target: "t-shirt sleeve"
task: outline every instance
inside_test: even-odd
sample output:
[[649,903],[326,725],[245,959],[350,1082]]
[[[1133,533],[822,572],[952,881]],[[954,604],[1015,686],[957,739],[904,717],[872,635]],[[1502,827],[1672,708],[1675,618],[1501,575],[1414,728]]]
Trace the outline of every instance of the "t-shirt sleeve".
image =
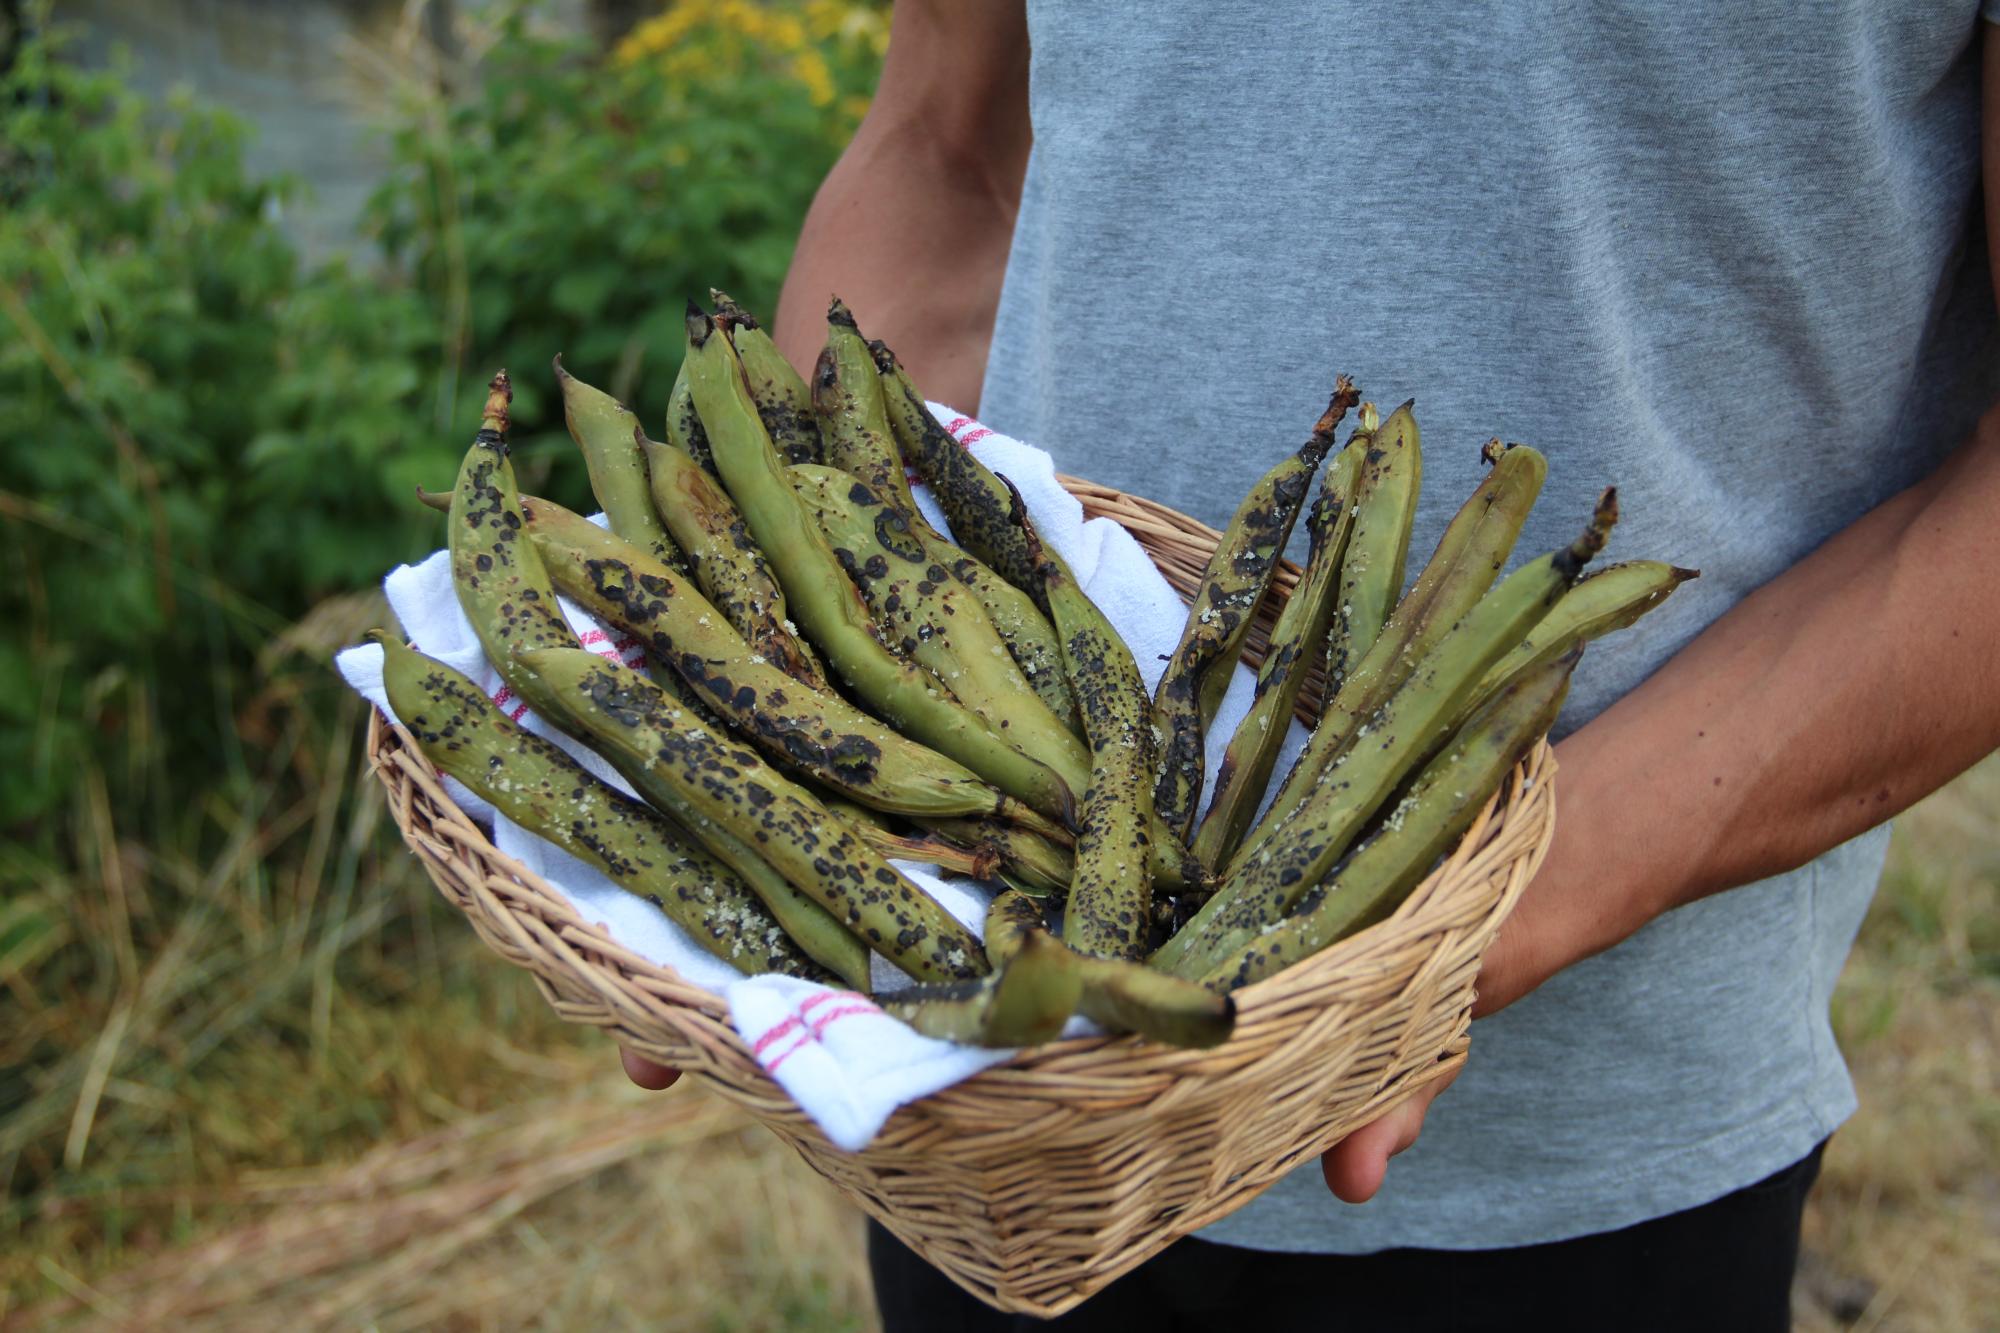
[[1985,22],[1992,24],[2000,24],[2000,0],[1981,0],[1980,15]]

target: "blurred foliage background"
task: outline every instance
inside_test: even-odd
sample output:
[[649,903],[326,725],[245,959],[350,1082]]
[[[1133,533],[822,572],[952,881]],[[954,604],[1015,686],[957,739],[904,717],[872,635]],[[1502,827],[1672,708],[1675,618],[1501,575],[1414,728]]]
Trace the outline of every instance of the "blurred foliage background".
[[[681,303],[715,284],[768,314],[811,194],[864,112],[887,40],[887,6],[855,0],[683,0],[669,4],[410,4],[379,39],[312,54],[348,74],[381,162],[346,255],[303,253],[287,223],[320,207],[314,181],[247,168],[257,128],[198,94],[142,95],[129,57],[80,58],[81,38],[35,4],[0,3],[0,1065],[0,1326],[103,1320],[133,1326],[838,1328],[868,1324],[856,1219],[770,1139],[694,1091],[652,1098],[624,1087],[604,1042],[556,1022],[523,976],[487,957],[400,850],[359,764],[360,708],[326,668],[331,651],[387,617],[376,580],[440,539],[411,489],[449,482],[493,368],[515,372],[518,465],[531,488],[581,506],[588,489],[548,396],[550,356],[657,417],[679,362]],[[1809,1230],[1802,1326],[1972,1327],[2000,1304],[2000,1018],[2000,774],[1989,765],[1911,816],[1836,1013],[1864,1086],[1864,1115],[1837,1139]]]

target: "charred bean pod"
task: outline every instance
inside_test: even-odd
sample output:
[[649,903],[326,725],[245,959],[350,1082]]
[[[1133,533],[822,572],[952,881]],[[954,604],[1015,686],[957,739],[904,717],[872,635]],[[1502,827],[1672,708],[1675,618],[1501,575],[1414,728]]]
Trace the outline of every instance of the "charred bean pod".
[[527,529],[557,586],[580,605],[637,637],[653,658],[677,671],[699,698],[766,755],[869,806],[909,816],[1008,813],[1012,804],[963,767],[910,741],[834,694],[811,691],[757,656],[694,587],[614,535],[551,502],[537,501],[527,509]]
[[710,289],[718,324],[724,328],[743,366],[750,394],[781,458],[790,464],[817,463],[824,457],[810,389],[757,321],[725,293]]
[[691,389],[722,478],[785,591],[791,614],[850,688],[898,729],[965,766],[1011,796],[1066,824],[1074,820],[1074,797],[1056,772],[1005,744],[982,719],[961,705],[944,686],[915,665],[896,656],[881,642],[858,593],[799,499],[752,404],[733,347],[697,307],[687,314]]
[[1064,928],[1064,941],[1083,954],[1134,959],[1144,951],[1151,923],[1152,800],[1153,772],[1149,706],[1142,678],[1127,646],[1066,570],[1042,555],[1042,545],[1018,493],[1009,485],[1012,513],[1045,586],[1048,603],[1062,643],[1065,666],[1081,705],[1091,749],[1091,770],[1084,798]]
[[1216,775],[1214,795],[1191,846],[1195,854],[1209,866],[1226,865],[1248,829],[1264,795],[1308,671],[1324,645],[1333,612],[1334,592],[1353,514],[1352,501],[1360,454],[1349,448],[1330,460],[1308,521],[1310,544],[1306,567],[1278,619],[1260,669],[1253,703],[1231,738]]
[[1078,1003],[1081,984],[1075,956],[1046,935],[1025,937],[1003,967],[976,981],[943,985],[922,985],[904,990],[881,1002],[882,1008],[924,1035],[980,1046],[1011,1047],[1039,1044],[1057,1037]]
[[662,524],[654,503],[647,462],[638,442],[641,432],[637,417],[619,401],[567,372],[557,357],[553,365],[561,391],[566,426],[584,458],[592,490],[614,533],[676,570],[687,568],[682,553]]
[[1427,764],[1392,811],[1322,884],[1314,886],[1282,920],[1262,930],[1237,932],[1220,940],[1219,959],[1202,976],[1202,986],[1220,994],[1259,981],[1389,916],[1460,840],[1521,758],[1556,720],[1581,646],[1575,646],[1516,675],[1473,712],[1442,754]]
[[480,427],[463,461],[451,495],[448,525],[449,558],[455,595],[490,661],[514,693],[538,713],[546,715],[547,692],[517,660],[520,652],[542,647],[577,645],[577,639],[560,610],[547,572],[526,534],[524,517],[507,448],[511,386],[504,370],[491,380]]
[[599,780],[553,743],[515,725],[470,679],[385,635],[374,635],[385,651],[384,684],[391,706],[431,763],[494,805],[509,820],[602,871],[618,886],[650,900],[689,933],[700,947],[745,973],[778,972],[823,982],[834,976],[799,947],[747,885],[726,866],[676,832],[664,817]]
[[1523,642],[1487,672],[1468,707],[1476,708],[1520,675],[1567,653],[1572,648],[1629,626],[1666,600],[1681,583],[1699,576],[1699,572],[1656,561],[1629,561],[1608,566],[1583,578],[1561,598]]
[[916,978],[952,981],[981,975],[987,970],[978,940],[921,889],[904,877],[802,788],[771,769],[753,751],[706,727],[637,673],[581,649],[551,649],[529,654],[530,664],[554,689],[566,722],[636,784],[641,774],[673,804],[675,815],[699,838],[714,826],[753,851],[848,930]]
[[929,527],[919,517],[891,426],[873,352],[856,327],[852,313],[836,298],[828,311],[828,339],[814,367],[811,382],[813,408],[824,441],[826,463],[865,482],[883,500],[903,513],[912,526]]
[[1089,778],[1089,753],[1067,726],[1043,705],[975,596],[942,564],[909,524],[906,513],[864,480],[832,467],[789,469],[797,490],[885,633],[899,650],[946,684],[960,701],[982,717],[1007,743],[1053,768],[1073,791],[1080,790]]
[[1344,374],[1305,444],[1261,477],[1239,506],[1203,572],[1181,636],[1152,698],[1159,770],[1154,806],[1167,828],[1183,839],[1189,835],[1202,789],[1205,764],[1204,739],[1259,604],[1310,489],[1319,462],[1334,445],[1337,425],[1359,400],[1353,385]]
[[1245,850],[1219,890],[1155,956],[1155,966],[1197,977],[1218,961],[1217,942],[1235,930],[1256,930],[1274,923],[1336,863],[1368,819],[1440,736],[1452,733],[1484,674],[1527,636],[1603,547],[1616,518],[1615,494],[1607,490],[1588,529],[1577,540],[1522,567],[1477,603],[1437,644],[1401,687],[1380,706],[1318,777],[1313,794],[1259,846]]
[[713,475],[702,469],[684,449],[650,440],[641,434],[637,437],[647,459],[653,501],[676,541],[685,550],[694,580],[755,651],[788,675],[815,690],[825,690],[826,680],[817,660],[790,627],[783,592],[732,501]]
[[1422,574],[1378,631],[1365,655],[1350,665],[1336,693],[1328,701],[1306,747],[1273,800],[1263,820],[1242,845],[1248,851],[1300,805],[1333,756],[1346,746],[1354,728],[1392,693],[1439,640],[1486,593],[1510,555],[1546,476],[1547,461],[1538,451],[1520,446],[1502,447],[1496,439],[1482,453],[1493,466],[1448,525]]

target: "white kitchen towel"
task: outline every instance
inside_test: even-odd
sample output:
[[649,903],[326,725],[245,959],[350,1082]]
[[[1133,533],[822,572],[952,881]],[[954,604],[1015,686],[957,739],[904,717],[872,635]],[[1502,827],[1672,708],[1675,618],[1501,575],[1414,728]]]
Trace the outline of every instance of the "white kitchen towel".
[[[1006,1058],[1010,1054],[923,1037],[860,995],[776,974],[746,978],[696,945],[692,937],[646,901],[618,888],[598,871],[513,824],[450,778],[445,788],[476,821],[492,824],[496,848],[526,865],[626,948],[723,997],[737,1031],[762,1065],[838,1147],[852,1152],[866,1146],[894,1110]],[[1058,484],[1050,456],[932,403],[933,414],[986,465],[1014,481],[1045,539],[1058,551],[1130,647],[1149,686],[1155,685],[1183,627],[1186,609],[1133,537],[1111,519],[1084,521],[1080,504]],[[388,599],[410,643],[468,675],[527,728],[554,741],[601,777],[629,794],[632,788],[602,760],[525,709],[487,661],[451,587],[447,555],[441,550],[417,565],[396,568],[384,581]],[[991,892],[973,881],[939,877],[931,867],[897,861],[896,866],[977,933]],[[562,599],[562,609],[583,644],[630,667],[644,666],[644,653],[637,643]],[[339,653],[337,666],[349,684],[392,717],[382,686],[382,651],[370,644]],[[1208,748],[1209,778],[1254,692],[1254,674],[1239,667],[1218,713]],[[911,979],[877,956],[872,980],[878,995],[907,985]],[[1304,743],[1303,729],[1293,722],[1279,765],[1282,773]],[[943,531],[949,528],[927,491],[915,488],[919,506]],[[1079,1018],[1070,1030],[1089,1030]]]

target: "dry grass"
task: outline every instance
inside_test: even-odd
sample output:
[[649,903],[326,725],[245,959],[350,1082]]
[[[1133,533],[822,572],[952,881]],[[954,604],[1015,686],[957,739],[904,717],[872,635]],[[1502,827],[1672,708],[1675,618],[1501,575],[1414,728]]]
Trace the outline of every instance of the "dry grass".
[[2000,1329],[2000,759],[1995,757],[1899,820],[1888,873],[1835,998],[1835,1026],[1860,1088],[1861,1110],[1834,1138],[1807,1219],[1798,1308],[1801,1329]]
[[[65,874],[32,865],[0,904],[0,1311],[0,1327],[865,1329],[872,1326],[858,1218],[774,1139],[693,1090],[643,1095],[624,1085],[605,1041],[553,1019],[526,979],[487,956],[382,832],[367,792],[329,779],[352,768],[353,709],[319,700],[323,730],[277,707],[253,726],[260,779],[195,803],[203,838],[143,845],[102,808],[79,821],[96,832]],[[2000,760],[1991,761],[1904,819],[1886,881],[1836,1001],[1836,1021],[1862,1090],[1862,1112],[1836,1138],[1808,1218],[1801,1329],[1993,1329],[2000,1304]]]

